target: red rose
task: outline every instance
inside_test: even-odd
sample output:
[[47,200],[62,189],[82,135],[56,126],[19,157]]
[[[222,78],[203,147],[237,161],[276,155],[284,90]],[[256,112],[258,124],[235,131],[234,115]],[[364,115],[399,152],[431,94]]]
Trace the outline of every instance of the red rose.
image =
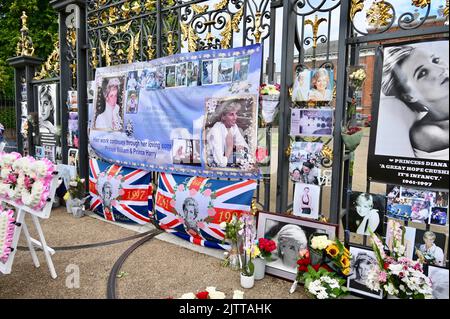
[[209,295],[210,294],[206,291],[201,291],[203,292],[198,292],[196,295],[197,299],[208,299]]
[[386,270],[388,270],[389,265],[390,264],[386,262],[383,264],[383,268]]
[[303,265],[302,265],[298,267],[298,271],[301,272],[307,272],[308,270],[307,266]]

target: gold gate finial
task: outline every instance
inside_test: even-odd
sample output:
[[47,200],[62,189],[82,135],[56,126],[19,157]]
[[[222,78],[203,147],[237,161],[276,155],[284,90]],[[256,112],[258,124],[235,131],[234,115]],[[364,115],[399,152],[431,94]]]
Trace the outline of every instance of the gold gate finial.
[[21,17],[22,25],[22,26],[20,30],[21,33],[19,41],[17,44],[16,52],[17,56],[31,56],[33,55],[35,50],[33,46],[32,40],[28,33],[29,30],[27,26],[27,21],[28,17],[25,12],[24,10]]
[[314,20],[308,19],[305,21],[305,25],[311,25],[313,33],[313,38],[312,36],[313,42],[313,47],[316,48],[317,48],[317,41],[319,38],[318,33],[320,24],[323,22],[327,22],[327,19],[325,18],[320,18],[320,20],[316,14]]

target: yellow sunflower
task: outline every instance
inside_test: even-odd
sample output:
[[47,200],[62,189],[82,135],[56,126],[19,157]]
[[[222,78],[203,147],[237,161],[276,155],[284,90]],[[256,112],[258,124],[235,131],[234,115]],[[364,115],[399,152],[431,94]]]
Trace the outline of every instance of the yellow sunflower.
[[343,268],[346,268],[350,266],[350,259],[344,255],[343,255],[340,260],[340,262]]
[[331,244],[327,246],[326,250],[327,254],[334,258],[335,257],[339,254],[339,249],[336,244]]
[[343,275],[348,276],[350,273],[350,269],[348,266],[347,268],[343,268],[342,270],[342,274],[345,274]]

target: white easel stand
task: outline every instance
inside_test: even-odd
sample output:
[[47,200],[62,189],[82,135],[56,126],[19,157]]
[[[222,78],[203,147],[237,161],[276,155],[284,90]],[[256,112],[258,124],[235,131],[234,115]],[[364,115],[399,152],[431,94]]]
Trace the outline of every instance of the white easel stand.
[[[21,231],[23,229],[25,237],[34,265],[38,268],[40,264],[35,250],[35,246],[41,248],[44,252],[47,264],[52,278],[56,280],[57,276],[53,262],[51,258],[55,251],[47,245],[44,234],[40,225],[39,218],[49,219],[58,182],[58,174],[55,174],[51,182],[49,196],[46,204],[40,212],[23,205],[19,205],[13,201],[4,199],[0,199],[0,201],[8,204],[16,208],[16,222],[12,245],[11,246],[12,250],[6,263],[4,264],[0,262],[0,272],[6,274],[11,274],[12,266],[18,243]],[[25,220],[26,213],[30,214],[33,222],[38,234],[40,241],[35,239],[30,236]]]

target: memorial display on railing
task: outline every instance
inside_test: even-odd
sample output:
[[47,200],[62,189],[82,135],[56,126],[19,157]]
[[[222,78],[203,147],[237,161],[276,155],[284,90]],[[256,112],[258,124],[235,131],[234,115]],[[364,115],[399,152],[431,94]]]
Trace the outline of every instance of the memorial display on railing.
[[107,161],[130,167],[155,171],[175,172],[201,176],[240,177],[255,177],[259,175],[256,160],[257,138],[258,100],[261,74],[262,52],[260,44],[246,47],[226,50],[217,50],[175,55],[146,62],[97,69],[94,90],[95,94],[93,107],[90,111],[89,138],[91,147],[99,157]]
[[379,72],[382,76],[378,80],[378,91],[374,92],[373,123],[370,136],[370,143],[368,161],[368,176],[374,181],[434,189],[448,189],[449,181],[449,142],[448,138],[449,100],[448,41],[435,40],[426,42],[387,46],[377,51],[378,65],[383,69]]

